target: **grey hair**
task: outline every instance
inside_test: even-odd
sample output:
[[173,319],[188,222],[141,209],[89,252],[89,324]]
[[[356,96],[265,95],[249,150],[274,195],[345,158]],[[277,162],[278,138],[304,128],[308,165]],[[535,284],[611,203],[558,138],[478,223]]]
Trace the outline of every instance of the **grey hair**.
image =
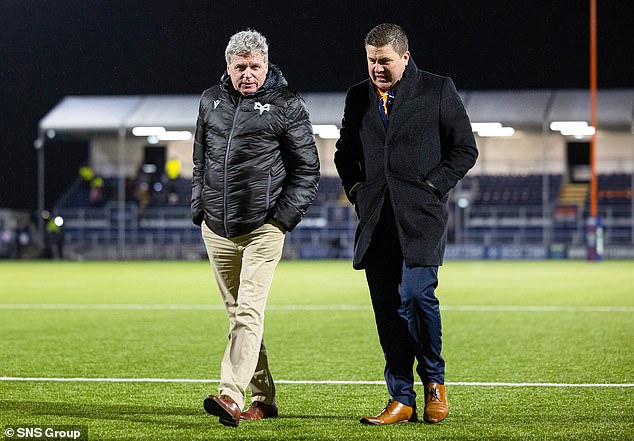
[[257,52],[261,52],[265,63],[268,63],[268,44],[266,38],[260,33],[254,30],[245,30],[232,35],[225,50],[225,55],[227,63],[231,63],[231,55],[244,55]]

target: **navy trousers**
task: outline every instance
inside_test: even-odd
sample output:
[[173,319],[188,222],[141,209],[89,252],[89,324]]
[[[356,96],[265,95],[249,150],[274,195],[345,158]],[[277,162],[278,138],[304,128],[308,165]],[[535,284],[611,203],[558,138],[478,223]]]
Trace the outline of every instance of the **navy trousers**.
[[384,375],[391,398],[409,406],[416,407],[413,368],[415,359],[417,363],[416,370],[423,383],[437,383],[444,384],[444,361],[441,356],[442,342],[441,320],[439,302],[435,295],[435,290],[438,284],[438,266],[409,267],[405,264],[399,242],[393,210],[388,196],[386,196],[380,220],[369,248],[364,258],[365,272],[375,316],[379,338],[386,362]]

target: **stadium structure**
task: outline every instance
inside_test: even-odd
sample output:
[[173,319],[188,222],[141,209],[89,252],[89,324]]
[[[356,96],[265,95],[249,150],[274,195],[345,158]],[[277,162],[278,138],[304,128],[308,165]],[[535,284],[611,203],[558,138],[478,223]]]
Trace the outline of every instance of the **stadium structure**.
[[[590,137],[596,135],[595,169],[598,177],[598,211],[603,227],[599,232],[604,258],[634,258],[634,89],[611,89],[598,91],[597,128],[590,126],[589,91],[579,90],[460,91],[473,126],[480,154],[477,165],[451,193],[447,259],[503,259],[585,258],[588,235],[590,163]],[[204,253],[199,231],[191,222],[189,209],[193,138],[199,99],[197,95],[154,95],[146,96],[67,96],[39,121],[39,133],[35,145],[39,155],[38,188],[39,212],[48,210],[63,218],[65,257],[72,259],[199,259]],[[332,160],[344,105],[345,93],[302,93],[310,114],[320,155],[322,176],[318,197],[297,229],[288,235],[283,255],[288,258],[350,258],[357,218],[342,192]],[[44,155],[64,155],[64,141],[81,140],[88,144],[88,160],[85,171],[52,207],[45,207],[44,193],[47,182]],[[39,220],[40,238],[46,235],[46,224]]]

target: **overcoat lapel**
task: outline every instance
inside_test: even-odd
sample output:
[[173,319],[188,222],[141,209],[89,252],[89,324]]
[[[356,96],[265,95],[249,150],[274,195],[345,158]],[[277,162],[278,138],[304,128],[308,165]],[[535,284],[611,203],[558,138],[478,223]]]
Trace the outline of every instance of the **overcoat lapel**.
[[378,96],[374,86],[371,80],[368,80],[368,98],[369,106],[368,111],[370,115],[370,121],[373,126],[378,129],[379,133],[385,134],[387,129],[386,129],[378,109]]
[[388,143],[393,139],[397,132],[405,126],[405,122],[410,118],[418,116],[425,106],[425,102],[418,97],[423,92],[415,86],[420,83],[418,70],[412,59],[410,59],[403,78],[396,94],[390,116],[390,122],[388,126],[386,140]]

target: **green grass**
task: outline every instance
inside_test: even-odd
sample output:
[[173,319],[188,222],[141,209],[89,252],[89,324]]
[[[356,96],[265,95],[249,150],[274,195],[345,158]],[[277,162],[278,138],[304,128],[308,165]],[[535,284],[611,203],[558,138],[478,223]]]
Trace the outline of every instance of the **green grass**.
[[[622,440],[634,438],[634,387],[576,387],[475,385],[454,383],[495,383],[634,384],[634,262],[448,262],[440,271],[439,297],[443,308],[444,354],[446,360],[450,417],[438,425],[408,424],[386,427],[366,427],[357,422],[360,416],[377,413],[388,399],[384,385],[278,383],[279,419],[243,423],[236,429],[226,428],[202,410],[202,397],[215,390],[228,327],[209,265],[203,262],[0,262],[0,304],[22,305],[0,308],[0,376],[50,378],[148,378],[210,380],[184,383],[106,382],[0,381],[0,425],[35,424],[88,425],[90,439],[204,440],[209,439],[404,440],[411,439]],[[377,337],[363,273],[352,270],[349,261],[283,261],[277,270],[266,316],[265,337],[273,374],[277,380],[382,380],[383,360]],[[173,309],[118,309],[120,304],[180,305]],[[608,313],[600,307],[620,307]],[[332,304],[350,307],[329,309]],[[518,307],[500,311],[499,306]],[[94,306],[73,308],[72,304]]]

